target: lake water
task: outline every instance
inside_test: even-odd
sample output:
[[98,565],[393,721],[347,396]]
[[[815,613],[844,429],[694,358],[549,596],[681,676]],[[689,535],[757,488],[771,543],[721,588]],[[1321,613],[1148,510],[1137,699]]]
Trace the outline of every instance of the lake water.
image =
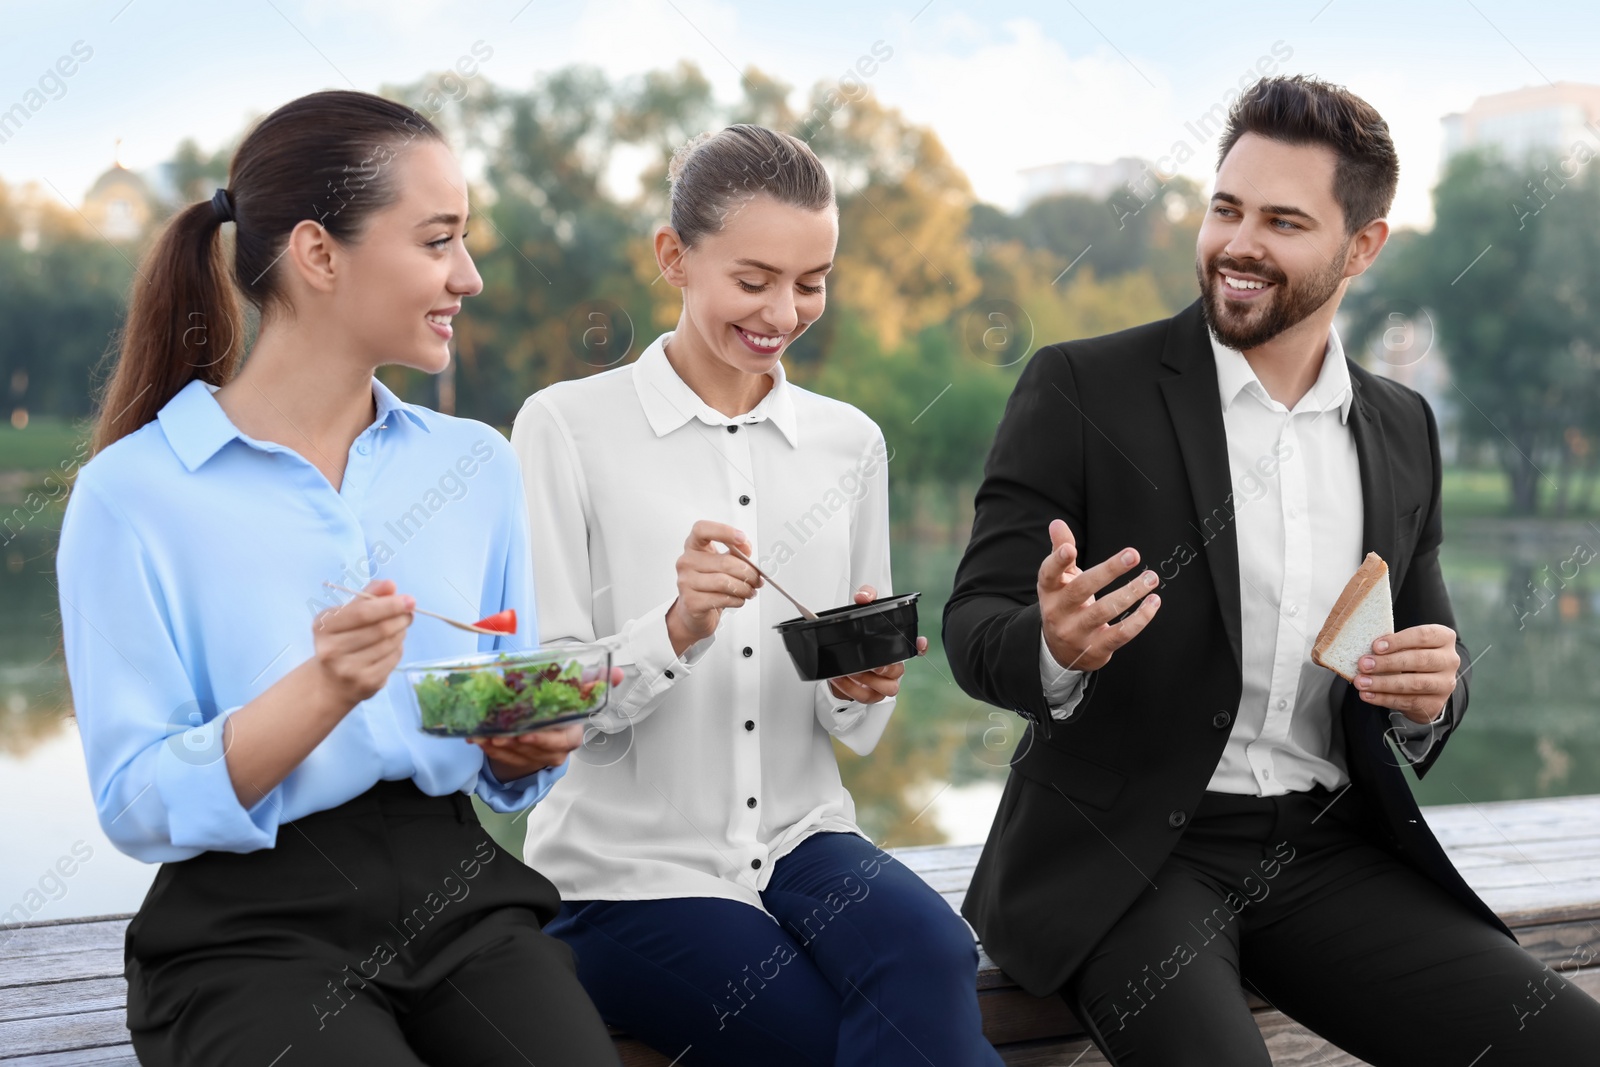
[[[1439,765],[1414,789],[1424,805],[1600,792],[1600,532],[1585,522],[1532,523],[1479,519],[1453,524],[1442,561],[1463,634],[1475,659],[1472,708]],[[7,545],[0,571],[0,813],[0,923],[134,911],[155,870],[115,852],[96,824],[61,662],[53,570],[54,530],[35,526]],[[894,720],[876,751],[864,760],[841,750],[841,764],[864,828],[884,846],[980,842],[987,831],[1022,723],[1014,715],[972,702],[952,682],[938,642],[939,619],[960,549],[957,545],[908,542],[895,545],[896,589],[922,591],[922,630],[934,644],[928,657],[911,664]],[[513,844],[516,831],[507,819],[485,819],[502,843]]]

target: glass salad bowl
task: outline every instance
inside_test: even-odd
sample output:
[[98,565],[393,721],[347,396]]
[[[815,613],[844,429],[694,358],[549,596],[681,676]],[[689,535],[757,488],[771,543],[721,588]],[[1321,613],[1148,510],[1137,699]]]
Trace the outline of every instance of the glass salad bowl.
[[539,650],[487,653],[401,665],[397,670],[404,678],[424,732],[438,736],[463,737],[511,735],[586,718],[606,706],[611,674],[611,649],[608,645],[575,643],[550,646]]

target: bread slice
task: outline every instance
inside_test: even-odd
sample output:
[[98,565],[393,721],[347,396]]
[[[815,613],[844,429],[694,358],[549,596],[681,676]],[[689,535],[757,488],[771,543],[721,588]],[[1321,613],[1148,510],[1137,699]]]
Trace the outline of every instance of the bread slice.
[[1313,646],[1311,658],[1317,664],[1331,670],[1349,682],[1354,683],[1359,659],[1370,652],[1374,639],[1393,632],[1394,626],[1388,567],[1384,560],[1370,551],[1335,602]]

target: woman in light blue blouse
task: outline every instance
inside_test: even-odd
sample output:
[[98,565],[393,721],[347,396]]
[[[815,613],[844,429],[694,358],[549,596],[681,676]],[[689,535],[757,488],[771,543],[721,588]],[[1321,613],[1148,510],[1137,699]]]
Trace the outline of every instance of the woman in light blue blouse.
[[[536,632],[526,516],[516,456],[493,428],[403,403],[372,376],[383,363],[436,372],[448,365],[451,318],[482,283],[463,244],[468,209],[461,169],[434,126],[410,109],[367,94],[327,91],[293,101],[262,120],[237,149],[227,189],[176,214],[139,268],[117,367],[102,399],[93,459],[80,471],[62,528],[58,568],[66,661],[96,805],[104,831],[127,854],[163,865],[127,936],[128,1024],[142,1064],[617,1063],[609,1037],[575,979],[570,951],[541,931],[560,903],[550,882],[495,846],[473,816],[470,794],[505,812],[537,802],[562,774],[582,727],[555,728],[481,747],[422,734],[393,670],[399,662],[534,645]],[[413,615],[415,603],[467,619],[513,607],[522,614],[521,638],[480,638]],[[235,287],[262,313],[258,340],[240,370],[243,324]],[[323,582],[365,587],[375,597],[343,603]],[[230,251],[218,235],[229,221],[237,234]]]

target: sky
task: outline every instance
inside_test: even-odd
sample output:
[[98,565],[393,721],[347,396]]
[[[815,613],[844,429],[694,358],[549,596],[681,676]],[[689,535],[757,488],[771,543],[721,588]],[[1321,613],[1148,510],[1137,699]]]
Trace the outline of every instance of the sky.
[[[43,4],[0,0],[0,113],[47,80],[44,104],[0,146],[0,182],[34,182],[75,204],[113,158],[119,137],[122,162],[138,171],[161,163],[186,136],[214,149],[234,137],[250,119],[306,92],[327,88],[377,89],[453,67],[461,57],[489,53],[475,78],[524,89],[555,69],[582,62],[619,81],[689,60],[699,65],[723,101],[737,99],[740,72],[751,65],[795,87],[794,103],[815,83],[835,83],[863,56],[888,53],[865,83],[880,102],[935,130],[982,200],[1013,210],[1022,187],[1019,168],[1067,160],[1105,162],[1126,155],[1158,160],[1182,142],[1194,155],[1179,171],[1204,182],[1214,167],[1214,138],[1199,138],[1188,126],[1265,61],[1272,73],[1311,73],[1349,87],[1375,105],[1391,125],[1403,166],[1392,222],[1426,227],[1440,156],[1442,114],[1466,109],[1479,96],[1554,81],[1600,82],[1600,5],[1576,0],[1290,0],[1209,11],[1192,3],[1107,3],[1090,0],[809,0],[804,4],[733,3],[723,0],[165,0],[100,0]],[[624,193],[633,169],[619,165],[614,187]]]

